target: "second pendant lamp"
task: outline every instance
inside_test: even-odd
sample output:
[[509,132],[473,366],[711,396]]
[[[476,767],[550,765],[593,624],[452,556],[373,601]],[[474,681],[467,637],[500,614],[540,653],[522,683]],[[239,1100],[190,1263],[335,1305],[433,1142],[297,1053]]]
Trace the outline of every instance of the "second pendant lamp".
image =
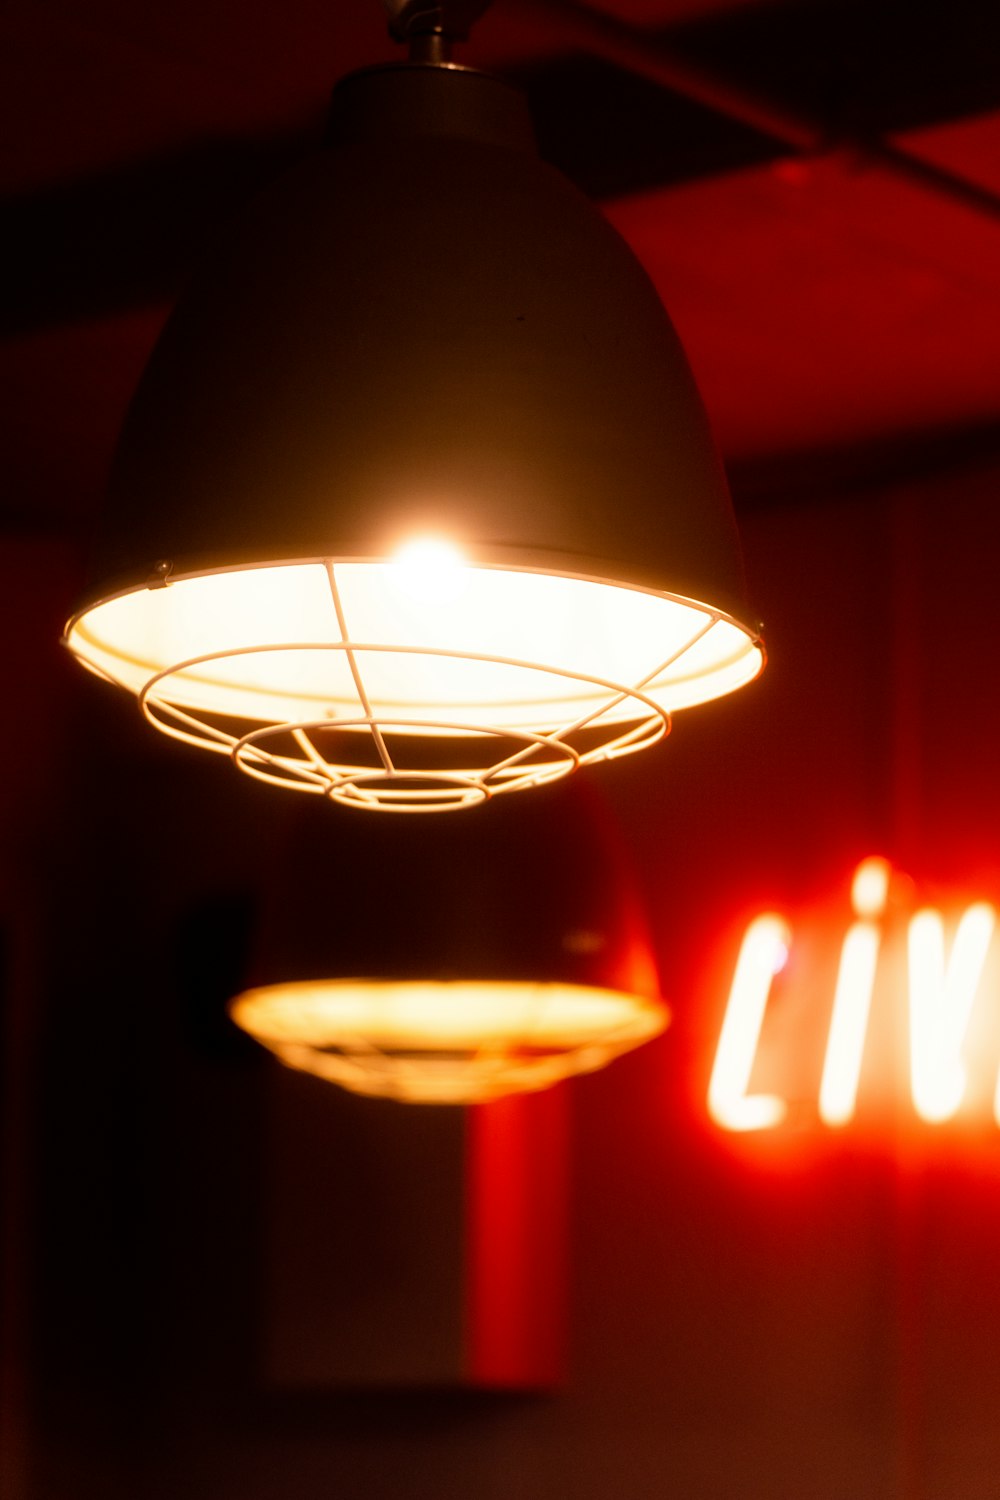
[[231,1018],[286,1065],[363,1095],[419,1104],[470,1104],[539,1089],[600,1068],[658,1036],[670,1021],[660,990],[651,934],[628,848],[610,811],[582,780],[553,790],[541,808],[519,798],[496,820],[343,820],[333,854],[326,819],[288,816],[284,842],[258,874],[244,991],[230,1003]]
[[594,206],[536,155],[525,101],[507,82],[448,63],[409,62],[350,75],[335,91],[327,146],[265,194],[178,305],[149,364],[128,416],[115,464],[93,587],[67,628],[67,643],[85,666],[136,694],[147,718],[165,734],[229,757],[248,775],[366,809],[415,812],[460,808],[652,745],[668,730],[671,712],[720,696],[752,680],[764,663],[759,629],[746,604],[738,539],[719,458],[684,353],[646,273]]

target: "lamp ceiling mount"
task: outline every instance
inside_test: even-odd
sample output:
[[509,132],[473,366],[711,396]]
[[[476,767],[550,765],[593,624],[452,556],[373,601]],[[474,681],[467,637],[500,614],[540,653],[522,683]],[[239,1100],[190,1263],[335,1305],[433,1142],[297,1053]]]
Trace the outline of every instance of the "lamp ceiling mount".
[[467,40],[472,26],[488,8],[492,0],[383,0],[389,16],[389,32],[393,39],[409,46],[411,61],[435,63],[447,63],[453,43]]

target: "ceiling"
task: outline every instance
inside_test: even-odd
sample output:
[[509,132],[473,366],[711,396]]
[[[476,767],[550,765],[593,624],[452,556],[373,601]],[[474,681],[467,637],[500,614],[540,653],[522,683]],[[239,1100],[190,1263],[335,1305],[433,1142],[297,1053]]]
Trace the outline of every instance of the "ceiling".
[[[559,0],[497,0],[458,59],[507,73],[527,87],[544,153],[601,203],[652,274],[686,343],[733,477],[738,506],[1000,451],[1000,8],[971,0],[941,6],[864,0],[608,0],[591,10]],[[1,525],[10,531],[86,536],[99,501],[123,409],[165,315],[205,242],[243,199],[318,140],[330,84],[348,70],[395,56],[378,0],[243,0],[8,0],[0,26],[2,240],[10,257],[0,318],[0,382],[3,388]]]

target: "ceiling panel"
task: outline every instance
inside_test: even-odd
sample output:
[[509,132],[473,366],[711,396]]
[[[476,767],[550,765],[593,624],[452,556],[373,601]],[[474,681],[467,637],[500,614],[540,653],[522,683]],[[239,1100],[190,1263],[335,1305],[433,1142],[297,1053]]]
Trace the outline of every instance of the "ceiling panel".
[[[648,267],[685,339],[728,458],[739,461],[1000,428],[1000,232],[995,201],[978,212],[862,165],[852,146],[807,160],[745,125],[581,49],[559,19],[564,7],[533,0],[495,0],[463,57],[507,71],[527,87],[545,152],[605,207]],[[125,400],[166,309],[220,224],[261,184],[317,141],[330,82],[348,69],[393,56],[379,0],[291,0],[280,8],[261,0],[90,1],[10,0],[0,24],[0,228],[8,259],[0,347],[6,416],[1,450],[7,523],[78,526],[95,505]],[[605,0],[600,9],[706,72],[767,95],[845,141],[879,130],[928,161],[1000,195],[1000,9],[959,0],[948,10],[846,0],[723,3],[713,0]]]

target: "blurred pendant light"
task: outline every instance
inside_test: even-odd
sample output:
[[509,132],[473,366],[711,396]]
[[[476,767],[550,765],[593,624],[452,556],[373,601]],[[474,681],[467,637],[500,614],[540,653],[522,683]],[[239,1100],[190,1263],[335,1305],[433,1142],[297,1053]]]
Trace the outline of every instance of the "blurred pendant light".
[[568,1076],[597,1069],[659,1034],[667,1024],[645,924],[621,841],[589,789],[578,784],[562,794],[471,828],[463,819],[346,828],[331,863],[328,830],[313,818],[301,820],[281,858],[268,865],[248,989],[229,1005],[232,1019],[287,1064],[358,1093],[417,1103],[473,1103],[550,1086]]
[[69,648],[92,670],[135,693],[148,720],[166,735],[229,756],[248,775],[362,808],[418,812],[463,807],[652,745],[667,731],[671,712],[728,693],[758,675],[763,648],[744,596],[739,546],[720,462],[681,346],[645,272],[598,211],[535,153],[525,101],[507,82],[447,63],[445,33],[459,34],[481,4],[389,5],[419,60],[349,75],[334,91],[328,146],[264,194],[179,304],[152,357],[128,416],[115,463],[95,584],[66,629]]
[[432,982],[340,979],[280,983],[247,991],[234,1001],[230,1013],[237,1024],[293,1068],[303,1070],[358,1093],[420,1103],[474,1103],[551,1086],[569,1076],[601,1068],[621,1054],[653,1038],[666,1026],[666,1010],[642,996],[603,988],[554,982],[441,980]]

